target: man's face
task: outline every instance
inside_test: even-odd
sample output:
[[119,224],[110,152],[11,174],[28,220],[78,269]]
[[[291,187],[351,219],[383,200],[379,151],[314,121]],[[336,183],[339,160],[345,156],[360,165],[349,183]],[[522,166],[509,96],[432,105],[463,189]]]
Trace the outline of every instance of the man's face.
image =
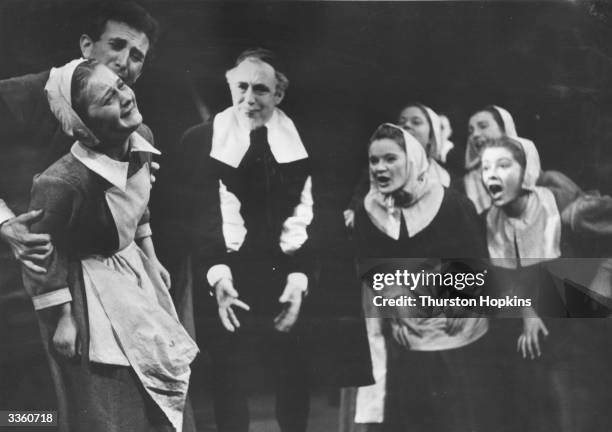
[[81,35],[80,45],[83,57],[89,59],[94,59],[104,64],[117,74],[123,81],[129,85],[133,85],[140,75],[143,67],[145,58],[149,48],[149,40],[146,34],[131,27],[124,23],[113,21],[107,21],[105,28],[98,41],[94,41],[87,35]]
[[275,108],[282,100],[283,94],[277,90],[277,82],[274,69],[268,64],[263,62],[246,59],[230,72],[228,76],[228,81],[232,97],[233,105],[241,118],[249,127],[252,130],[262,126],[271,118]]

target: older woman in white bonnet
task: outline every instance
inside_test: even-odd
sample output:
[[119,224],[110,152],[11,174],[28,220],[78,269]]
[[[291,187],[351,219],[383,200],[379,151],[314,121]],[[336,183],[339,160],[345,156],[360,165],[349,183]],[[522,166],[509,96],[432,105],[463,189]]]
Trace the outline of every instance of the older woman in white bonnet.
[[76,139],[70,152],[34,179],[30,207],[44,209],[44,218],[31,227],[33,232],[49,232],[52,236],[55,250],[47,262],[47,273],[42,275],[24,269],[24,282],[37,312],[58,399],[59,430],[81,432],[120,430],[163,431],[182,430],[191,362],[199,350],[178,321],[169,293],[170,281],[167,273],[156,257],[149,221],[148,203],[151,186],[151,157],[160,153],[136,131],[142,122],[134,94],[130,88],[107,67],[94,61],[81,59],[52,70],[45,89],[52,112],[58,119],[65,133]]

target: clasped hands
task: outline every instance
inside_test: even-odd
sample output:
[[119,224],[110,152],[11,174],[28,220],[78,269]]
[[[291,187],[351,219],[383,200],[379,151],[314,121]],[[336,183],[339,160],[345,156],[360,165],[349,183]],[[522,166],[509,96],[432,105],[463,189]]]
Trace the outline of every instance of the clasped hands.
[[[221,322],[225,329],[231,332],[235,331],[240,327],[240,323],[233,308],[236,307],[249,312],[250,306],[238,298],[238,291],[234,288],[232,279],[222,278],[215,284],[214,289],[218,307],[218,312]],[[301,307],[304,289],[294,283],[288,282],[278,300],[283,305],[283,309],[274,319],[274,328],[278,331],[285,333],[291,331],[298,319]]]

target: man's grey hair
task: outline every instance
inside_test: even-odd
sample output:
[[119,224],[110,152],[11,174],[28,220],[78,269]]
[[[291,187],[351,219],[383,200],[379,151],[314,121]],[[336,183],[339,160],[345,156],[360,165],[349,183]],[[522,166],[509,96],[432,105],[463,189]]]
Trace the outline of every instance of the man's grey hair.
[[285,93],[289,85],[289,80],[285,74],[280,70],[278,58],[272,51],[264,48],[252,48],[254,49],[249,49],[243,52],[237,57],[234,68],[231,69],[226,72],[226,80],[230,83],[232,73],[233,73],[237,66],[246,60],[256,62],[269,64],[274,69],[276,81],[276,92]]

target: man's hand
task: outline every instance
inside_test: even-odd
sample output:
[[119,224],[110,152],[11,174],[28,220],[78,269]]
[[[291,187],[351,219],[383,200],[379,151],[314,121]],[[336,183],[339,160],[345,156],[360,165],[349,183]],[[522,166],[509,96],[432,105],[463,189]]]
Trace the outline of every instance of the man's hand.
[[523,317],[524,327],[523,332],[519,337],[517,343],[517,351],[521,352],[523,358],[527,358],[528,354],[531,360],[541,356],[541,350],[539,340],[539,334],[541,331],[545,338],[550,333],[541,319],[537,316]]
[[274,326],[277,331],[284,332],[290,332],[297,321],[300,312],[304,290],[299,286],[294,283],[287,283],[283,292],[278,301],[283,305],[283,310],[274,318]]
[[41,220],[43,216],[43,210],[34,210],[10,219],[0,226],[0,238],[10,245],[13,255],[17,259],[28,269],[36,273],[46,273],[46,269],[43,266],[46,259],[50,256],[53,251],[50,234],[34,234],[30,233],[30,225]]
[[343,213],[344,218],[345,226],[350,229],[354,228],[354,223],[355,213],[354,211],[350,209],[346,209]]
[[218,311],[220,319],[223,325],[228,331],[233,332],[241,326],[232,308],[234,306],[238,307],[249,312],[250,307],[245,303],[238,299],[238,293],[234,288],[232,280],[226,278],[222,278],[216,283],[214,288],[218,306]]
[[62,311],[58,321],[56,329],[52,339],[53,345],[58,354],[66,358],[71,358],[75,356],[77,352],[77,337],[78,333],[75,321],[71,311],[70,304],[61,305]]

